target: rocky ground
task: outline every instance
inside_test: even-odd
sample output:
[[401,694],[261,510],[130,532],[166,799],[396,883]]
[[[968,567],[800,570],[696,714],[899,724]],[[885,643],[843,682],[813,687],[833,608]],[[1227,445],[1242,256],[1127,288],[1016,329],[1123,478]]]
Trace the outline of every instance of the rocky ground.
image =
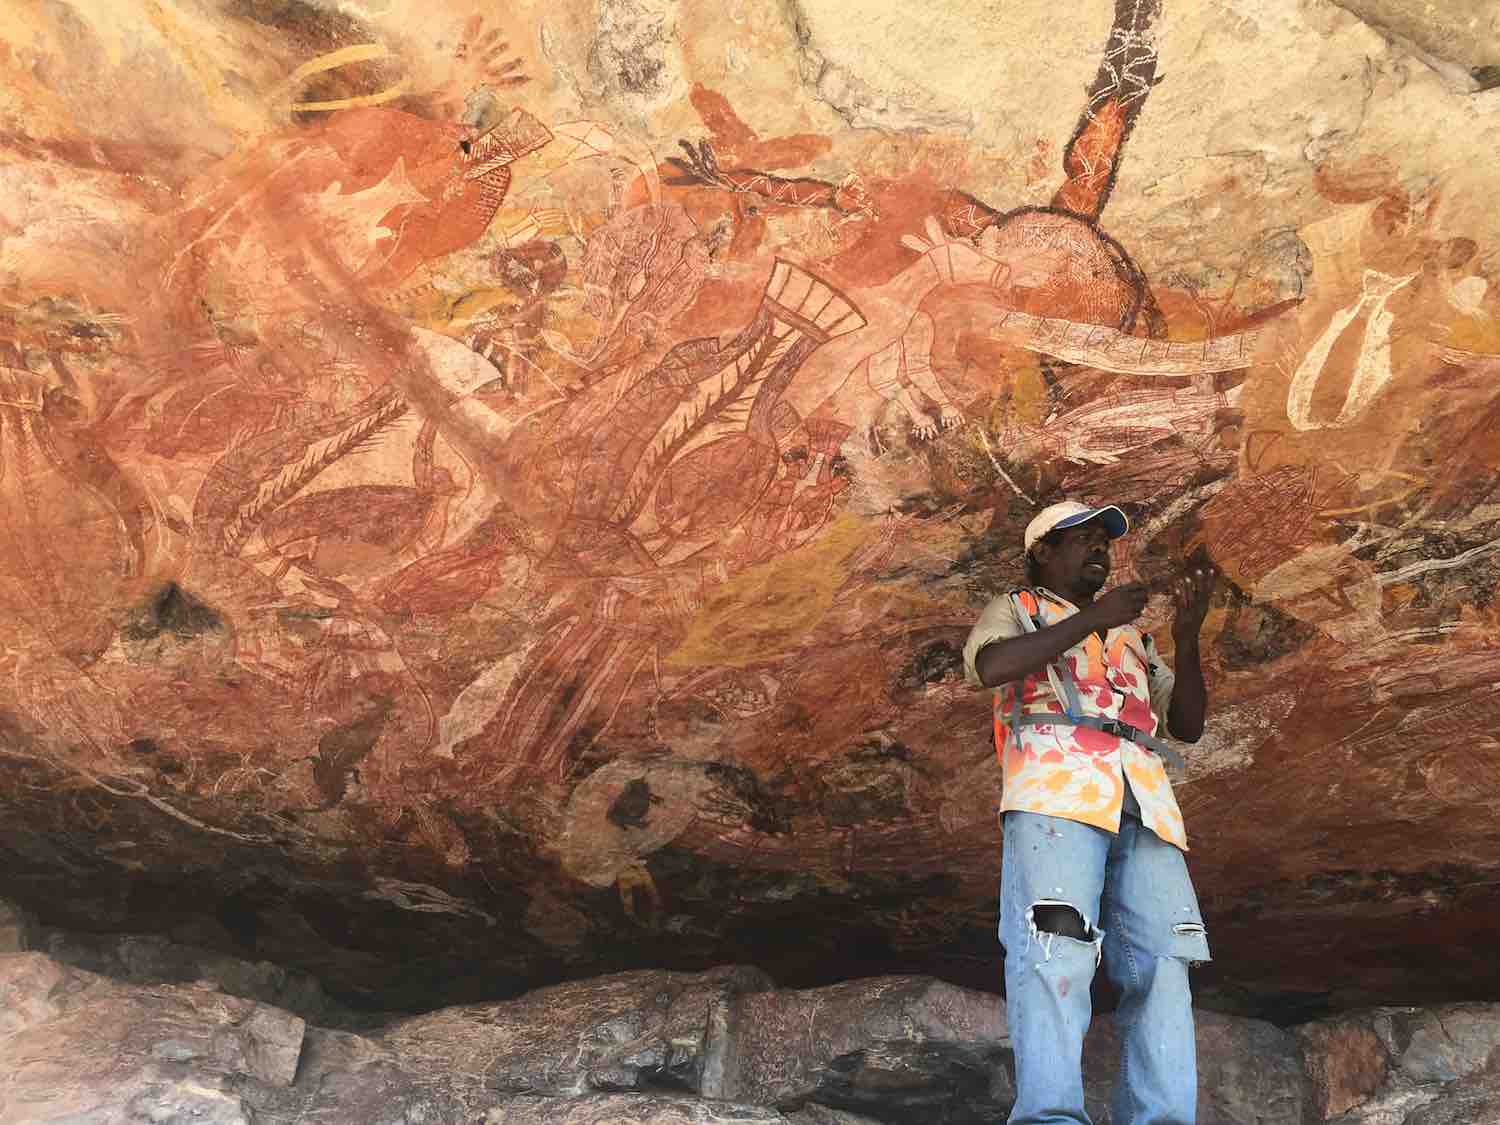
[[[924,977],[880,977],[809,990],[782,989],[755,967],[727,966],[700,973],[630,972],[559,985],[506,1001],[445,1008],[421,1015],[354,1015],[323,996],[316,983],[267,964],[254,965],[149,938],[84,936],[45,930],[16,909],[0,904],[0,1120],[7,1125],[187,1125],[742,1125],[782,1122],[800,1125],[979,1125],[1004,1119],[1015,1087],[1003,999]],[[1201,1125],[1479,1125],[1500,1119],[1500,1005],[1461,1004],[1436,1007],[1369,1009],[1287,1030],[1262,1021],[1199,1013]],[[1116,1039],[1108,1016],[1097,1019],[1085,1052],[1087,1087],[1094,1121],[1108,1125]]]

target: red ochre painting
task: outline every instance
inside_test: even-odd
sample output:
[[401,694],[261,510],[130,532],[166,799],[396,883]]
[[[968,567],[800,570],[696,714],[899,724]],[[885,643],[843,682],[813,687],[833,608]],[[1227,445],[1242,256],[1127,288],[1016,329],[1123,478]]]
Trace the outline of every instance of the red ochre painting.
[[[1152,109],[1196,64],[1161,54],[1173,0],[1090,0],[1109,24],[1102,42],[1078,32],[1075,127],[1001,158],[922,131],[766,127],[734,83],[636,74],[638,88],[667,90],[675,132],[645,132],[629,65],[593,95],[604,49],[567,71],[532,9],[441,7],[405,22],[384,5],[161,1],[97,11],[23,4],[4,24],[7,94],[0,173],[0,715],[5,846],[26,878],[45,883],[40,841],[89,879],[158,880],[175,868],[264,920],[315,891],[423,924],[470,926],[517,975],[617,963],[622,946],[770,957],[779,901],[821,911],[797,963],[814,977],[853,925],[879,964],[916,963],[987,978],[997,839],[987,700],[963,688],[957,648],[984,598],[1019,579],[1021,530],[1040,505],[1065,496],[1123,504],[1136,528],[1118,548],[1117,577],[1157,577],[1206,550],[1227,575],[1205,634],[1216,718],[1179,784],[1206,904],[1237,979],[1313,988],[1276,953],[1309,946],[1319,904],[1353,902],[1386,877],[1454,911],[1494,884],[1495,739],[1500,349],[1491,250],[1450,219],[1441,178],[1413,176],[1376,151],[1312,158],[1296,224],[1245,232],[1257,246],[1211,268],[1147,270],[1139,233],[1111,218],[1150,178],[1127,171],[1140,138],[1174,127]],[[1286,925],[1264,955],[1250,923],[1281,908]],[[1255,183],[1229,176],[1213,190],[1254,201]],[[1405,940],[1387,917],[1375,940]]]

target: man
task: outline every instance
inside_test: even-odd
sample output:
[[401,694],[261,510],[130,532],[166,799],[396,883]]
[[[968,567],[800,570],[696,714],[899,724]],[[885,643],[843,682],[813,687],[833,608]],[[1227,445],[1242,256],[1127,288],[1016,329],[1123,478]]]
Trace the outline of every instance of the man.
[[1121,995],[1116,1021],[1121,1043],[1121,1066],[1112,1108],[1115,1125],[1193,1125],[1196,1106],[1196,1065],[1188,965],[1210,959],[1206,935],[1184,858],[1186,834],[1161,758],[1177,755],[1155,737],[1163,725],[1175,738],[1194,743],[1202,734],[1207,696],[1199,660],[1199,636],[1217,573],[1209,563],[1191,569],[1173,583],[1176,676],[1133,623],[1147,605],[1148,588],[1137,582],[1100,594],[1110,572],[1109,543],[1129,529],[1122,510],[1067,501],[1042,510],[1024,532],[1028,586],[990,601],[964,647],[969,682],[995,689],[995,736],[1003,768],[1003,860],[1000,921],[1010,1028],[1015,1051],[1018,1097],[1009,1124],[1086,1123],[1080,1062],[1082,1041],[1091,1018],[1090,984],[1100,959]]

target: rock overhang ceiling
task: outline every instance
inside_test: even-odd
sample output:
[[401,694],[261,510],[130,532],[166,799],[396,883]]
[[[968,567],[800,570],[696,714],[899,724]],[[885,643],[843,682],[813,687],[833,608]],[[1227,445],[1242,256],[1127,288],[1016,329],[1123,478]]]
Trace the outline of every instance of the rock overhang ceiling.
[[1214,715],[1178,786],[1217,959],[1203,983],[1213,1003],[1285,1014],[1358,1002],[1491,996],[1500,985],[1482,942],[1500,923],[1495,740],[1496,376],[1500,371],[1493,16],[1477,4],[1455,31],[1399,3],[1117,3],[918,6],[640,0],[511,5],[287,2],[58,3],[6,10],[0,177],[0,496],[10,533],[0,557],[6,889],[66,922],[173,932],[311,968],[349,998],[425,1005],[619,967],[753,961],[792,985],[897,968],[993,986],[998,783],[985,698],[962,687],[957,648],[985,596],[1017,580],[1021,529],[1040,503],[1064,494],[1123,504],[1137,528],[1118,550],[1116,576],[1155,577],[1204,548],[1228,576],[1205,633]]

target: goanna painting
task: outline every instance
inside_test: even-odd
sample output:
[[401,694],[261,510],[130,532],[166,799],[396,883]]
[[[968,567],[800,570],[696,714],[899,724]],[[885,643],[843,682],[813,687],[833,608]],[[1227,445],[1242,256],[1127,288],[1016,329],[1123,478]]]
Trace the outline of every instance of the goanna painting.
[[[1443,221],[1443,183],[1414,181],[1377,154],[1311,160],[1309,222],[1245,231],[1255,247],[1217,268],[1151,270],[1120,206],[1140,215],[1146,175],[1122,176],[1142,138],[1180,126],[1152,109],[1196,62],[1161,55],[1175,0],[1092,0],[1098,18],[1069,47],[1077,78],[1071,130],[1043,136],[1016,121],[1012,152],[965,152],[962,136],[852,124],[781,132],[758,121],[754,77],[652,84],[658,39],[570,56],[535,7],[179,1],[133,5],[22,4],[7,15],[0,360],[0,589],[6,753],[76,787],[130,798],[191,829],[251,841],[399,840],[455,873],[473,861],[464,818],[501,809],[574,879],[620,891],[643,919],[661,910],[645,860],[668,842],[738,864],[856,870],[911,845],[989,828],[996,778],[984,741],[988,704],[962,688],[956,648],[984,596],[1018,579],[1021,528],[1039,506],[1065,495],[1125,505],[1136,529],[1120,546],[1116,577],[1158,577],[1205,550],[1227,575],[1208,628],[1210,676],[1227,719],[1190,780],[1251,767],[1256,751],[1305,721],[1306,683],[1320,685],[1325,753],[1369,756],[1447,730],[1460,710],[1492,712],[1499,339],[1484,246]],[[1465,772],[1450,747],[1419,764],[1430,800],[1459,801]],[[670,5],[606,4],[589,18],[646,26]],[[1416,684],[1446,701],[1389,715]],[[666,99],[647,114],[630,78]],[[693,46],[688,15],[668,31]]]

